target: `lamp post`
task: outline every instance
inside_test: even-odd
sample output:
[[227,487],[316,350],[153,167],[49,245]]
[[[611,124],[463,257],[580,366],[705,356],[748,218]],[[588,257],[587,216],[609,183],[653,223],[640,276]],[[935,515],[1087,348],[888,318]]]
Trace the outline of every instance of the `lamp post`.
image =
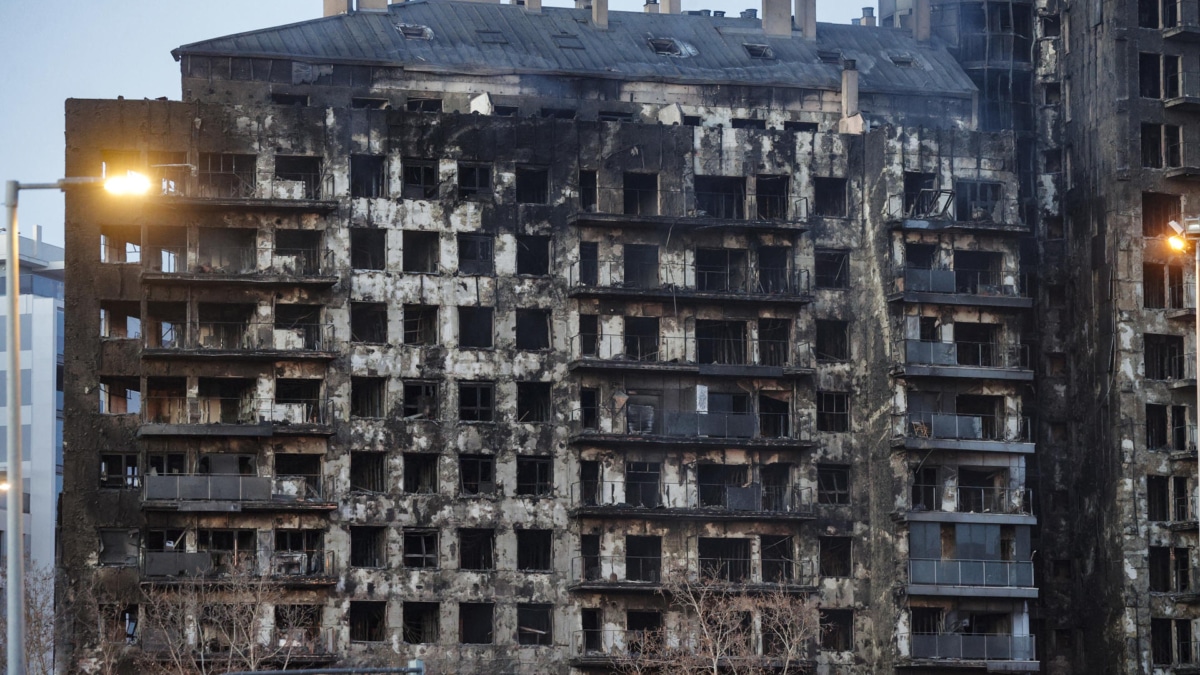
[[[1194,375],[1197,380],[1195,413],[1197,421],[1197,446],[1200,450],[1200,217],[1184,218],[1183,225],[1172,219],[1168,224],[1174,234],[1168,238],[1169,247],[1177,251],[1185,251],[1190,241],[1194,254],[1194,272],[1193,276],[1194,294],[1194,309],[1196,313],[1194,317],[1194,334],[1195,368]],[[1200,466],[1198,466],[1197,484],[1193,511],[1200,511]]]
[[20,292],[19,233],[17,216],[19,191],[24,190],[46,189],[64,191],[74,188],[102,186],[111,193],[121,195],[143,194],[149,190],[150,180],[139,174],[130,172],[109,178],[77,177],[64,178],[52,183],[36,183],[24,184],[12,180],[6,181],[5,200],[7,215],[7,230],[6,291],[8,299],[7,352],[7,376],[6,389],[8,413],[7,430],[7,499],[6,503],[7,585],[6,601],[7,621],[7,674],[12,675],[25,675],[24,551],[22,527],[24,490],[22,472],[20,365]]

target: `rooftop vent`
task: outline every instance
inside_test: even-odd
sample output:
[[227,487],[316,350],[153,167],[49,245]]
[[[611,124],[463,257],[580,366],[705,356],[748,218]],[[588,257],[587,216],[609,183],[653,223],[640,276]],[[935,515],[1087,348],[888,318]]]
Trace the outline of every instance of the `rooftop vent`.
[[406,39],[423,40],[431,40],[433,36],[433,32],[428,26],[412,24],[402,24],[396,24],[397,29]]
[[743,44],[744,47],[751,58],[756,59],[774,59],[775,57],[773,51],[768,45],[758,44]]
[[891,54],[890,59],[897,67],[906,67],[910,68],[915,66],[916,64],[915,58],[910,54],[906,53],[899,53],[895,54]]
[[726,12],[722,10],[714,10],[713,13],[712,13],[714,17],[720,18],[725,16]]
[[757,19],[757,9],[745,9],[740,12],[740,18]]
[[821,63],[826,64],[841,65],[843,60],[841,52],[836,50],[818,50],[818,58]]

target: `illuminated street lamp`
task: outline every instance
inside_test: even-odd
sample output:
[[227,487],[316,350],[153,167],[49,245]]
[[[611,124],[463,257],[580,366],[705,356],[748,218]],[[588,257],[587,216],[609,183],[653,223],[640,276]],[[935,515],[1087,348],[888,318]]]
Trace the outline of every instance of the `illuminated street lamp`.
[[102,186],[111,194],[128,196],[145,194],[150,188],[150,179],[133,171],[122,175],[107,177],[67,177],[52,183],[23,184],[12,180],[6,182],[5,202],[7,213],[7,230],[6,291],[8,298],[7,402],[8,406],[7,451],[7,474],[0,491],[7,491],[7,591],[6,595],[7,623],[7,675],[25,675],[24,650],[25,617],[24,606],[24,550],[22,530],[23,503],[20,376],[20,309],[19,234],[17,216],[19,191],[23,190],[48,189],[65,191],[69,189]]
[[[1194,375],[1197,379],[1196,417],[1197,421],[1197,433],[1200,434],[1200,217],[1184,218],[1184,225],[1172,219],[1168,224],[1173,233],[1168,239],[1168,244],[1173,250],[1181,252],[1186,250],[1190,241],[1195,257],[1193,281],[1195,295],[1194,308],[1196,313],[1194,317],[1195,337],[1193,348],[1195,352],[1195,368]],[[1196,498],[1193,504],[1193,511],[1200,511],[1200,465],[1198,465],[1197,486]]]

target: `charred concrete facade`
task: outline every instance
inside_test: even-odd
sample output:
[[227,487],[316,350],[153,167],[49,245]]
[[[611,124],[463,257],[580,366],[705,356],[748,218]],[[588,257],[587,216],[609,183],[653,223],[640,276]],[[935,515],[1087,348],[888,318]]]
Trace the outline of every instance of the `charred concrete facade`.
[[[820,597],[823,633],[811,652],[818,673],[1036,671],[1034,562],[1034,301],[1021,239],[1032,234],[1019,160],[1024,135],[979,128],[979,90],[938,38],[898,29],[778,21],[775,1],[758,18],[620,12],[426,0],[383,7],[182,47],[183,101],[68,101],[68,176],[132,168],[152,173],[163,192],[137,205],[69,195],[63,562],[70,576],[119,590],[185,582],[217,583],[236,566],[272,577],[291,605],[311,606],[297,663],[388,664],[411,656],[463,672],[583,672],[616,668],[632,632],[681,623],[656,590],[673,569],[737,589],[776,588]],[[103,328],[118,314],[143,326],[138,339]],[[81,665],[95,646],[79,641],[63,647]]]

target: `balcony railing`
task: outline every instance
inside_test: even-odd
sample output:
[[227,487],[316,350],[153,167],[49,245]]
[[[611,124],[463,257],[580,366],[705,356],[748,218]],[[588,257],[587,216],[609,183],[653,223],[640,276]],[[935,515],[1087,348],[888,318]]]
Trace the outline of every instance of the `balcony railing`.
[[1028,345],[1021,344],[1009,345],[994,343],[926,341],[909,339],[904,341],[906,363],[911,364],[957,366],[1003,369],[1030,369]]
[[889,220],[907,219],[928,220],[944,220],[953,218],[953,210],[955,202],[955,191],[950,189],[924,189],[912,196],[901,194],[893,194],[888,197],[886,213]]
[[[679,438],[732,438],[755,439],[783,439],[804,440],[810,436],[809,424],[786,413],[710,413],[661,409],[648,405],[627,404],[623,409],[613,413],[610,433],[631,436],[657,436]],[[575,420],[585,422],[589,417],[589,410],[579,410]],[[597,426],[590,428],[585,424],[577,424],[581,431],[598,431],[602,428],[598,420]]]
[[[753,559],[743,558],[718,560],[700,558],[699,563],[706,583],[721,585],[773,585],[812,586],[816,584],[815,569],[811,561],[774,558]],[[663,564],[662,556],[578,556],[571,560],[571,581],[577,584],[639,584],[653,587],[661,583]],[[693,578],[699,577],[693,569],[688,574]]]
[[193,324],[160,322],[161,330],[148,332],[144,336],[145,347],[149,349],[215,351],[257,351],[266,350],[289,351],[330,351],[333,347],[333,326],[315,323],[284,325],[272,322],[222,322],[203,321]]
[[939,659],[973,661],[1008,660],[1030,661],[1035,659],[1035,637],[1030,635],[934,633],[911,633],[907,635],[911,658],[924,659]]
[[143,402],[143,421],[148,424],[220,424],[241,425],[265,423],[286,424],[329,424],[331,420],[329,401],[320,399],[301,399],[285,401],[247,397],[237,398],[203,397],[192,399],[176,396],[149,396]]
[[1033,576],[1033,563],[1029,561],[1004,561],[944,559],[909,559],[909,584],[950,586],[955,587],[1007,587],[1030,588],[1034,587]]
[[917,512],[938,511],[965,513],[992,513],[1014,515],[1032,515],[1032,490],[1025,488],[956,486],[949,488],[953,501],[945,499],[947,487],[943,485],[926,485],[918,484],[913,486],[913,503],[910,510]]
[[976,440],[1025,443],[1032,442],[1032,432],[1029,417],[1020,416],[980,415],[925,412],[908,412],[900,415],[903,425],[903,435],[908,438],[927,439]]
[[297,248],[280,248],[245,246],[202,246],[198,249],[189,251],[187,246],[150,246],[144,259],[149,271],[165,274],[186,274],[222,276],[278,275],[300,277],[318,277],[327,276],[333,268],[331,253],[315,247]]
[[609,583],[616,584],[629,583],[655,585],[661,583],[662,567],[662,556],[582,556],[571,559],[571,580],[575,583]]
[[190,501],[275,501],[284,502],[320,500],[323,496],[321,476],[307,476],[287,475],[265,476],[216,474],[168,474],[164,475],[147,475],[142,477],[145,500]]
[[335,551],[323,550],[313,551],[277,551],[271,554],[270,566],[271,576],[281,578],[295,578],[299,579],[332,577],[338,574]]
[[580,334],[571,337],[571,349],[573,358],[620,362],[659,363],[678,363],[704,365],[756,365],[772,367],[790,367],[810,364],[812,356],[809,343],[794,343],[787,340],[753,339],[748,338],[639,335]]
[[616,660],[636,658],[640,654],[645,653],[656,656],[662,653],[664,641],[668,644],[677,643],[677,638],[668,635],[660,628],[646,630],[604,629],[588,629],[573,631],[571,639],[571,655],[577,658],[611,659]]
[[586,212],[641,216],[680,216],[740,220],[760,220],[799,221],[811,215],[807,198],[778,194],[746,194],[742,192],[680,191],[675,190],[602,187],[595,189],[595,202],[586,204]]
[[179,197],[204,199],[265,200],[329,200],[334,198],[334,178],[332,174],[318,173],[289,173],[286,177],[272,176],[266,180],[261,180],[255,171],[228,172],[218,171],[197,171],[193,177],[190,167],[169,165],[160,167],[151,167],[148,174],[157,194],[166,197]]
[[1148,363],[1147,367],[1147,378],[1172,381],[1191,380],[1196,379],[1196,354],[1178,354],[1171,356],[1166,368],[1152,373],[1152,369]]
[[310,627],[276,628],[272,629],[270,648],[267,653],[290,659],[300,660],[316,657],[329,657],[337,654],[337,629],[330,627]]
[[230,574],[249,575],[258,575],[257,559],[255,552],[210,551],[144,551],[142,558],[142,574],[147,577],[172,577],[181,579],[196,578],[208,578]]
[[1027,298],[1026,275],[1002,272],[953,269],[936,269],[905,267],[897,281],[899,286],[898,290],[942,294],[961,294],[982,297]]
[[607,260],[598,262],[580,261],[572,265],[569,280],[572,287],[649,291],[729,294],[749,297],[764,296],[796,297],[808,294],[810,288],[808,271],[786,268],[757,267],[749,265],[709,266],[681,263],[638,263],[619,260]]
[[812,513],[814,501],[811,488],[794,485],[765,485],[758,483],[743,485],[731,485],[719,483],[688,483],[627,480],[622,482],[614,481],[578,482],[572,485],[572,504],[583,507],[642,508],[651,509],[710,510],[715,512],[801,514]]

